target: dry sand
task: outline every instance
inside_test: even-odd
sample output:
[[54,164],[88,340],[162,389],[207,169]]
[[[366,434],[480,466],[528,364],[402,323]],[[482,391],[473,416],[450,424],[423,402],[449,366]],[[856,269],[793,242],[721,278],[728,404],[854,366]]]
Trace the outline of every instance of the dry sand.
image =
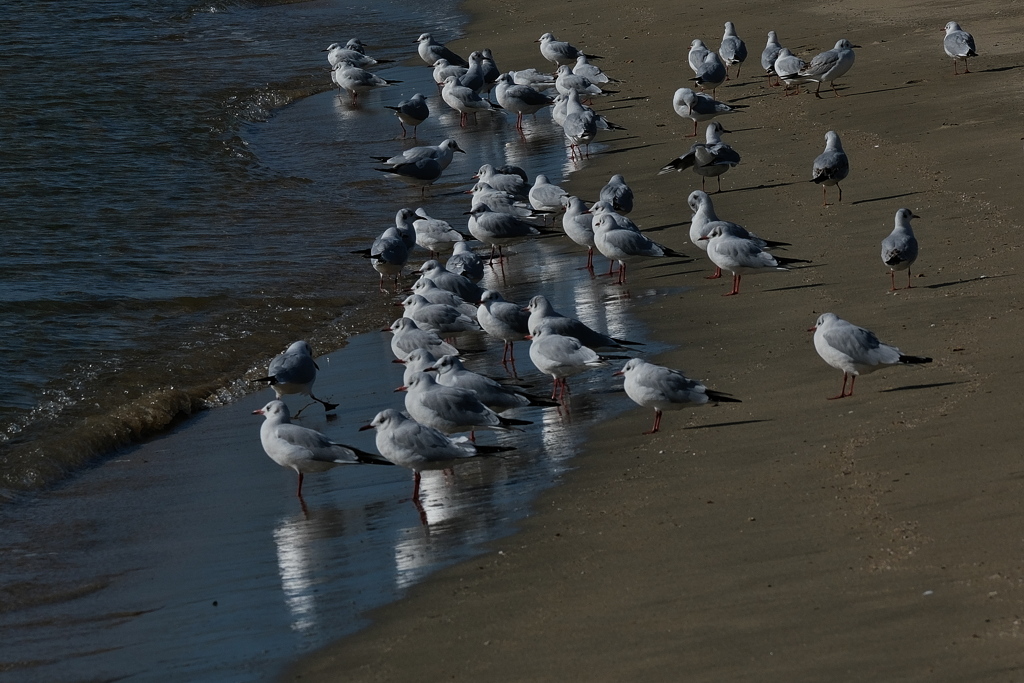
[[[286,680],[755,681],[1012,681],[1024,678],[1024,539],[1020,490],[1024,471],[1019,402],[1022,320],[1019,272],[1024,54],[1021,3],[793,2],[780,6],[739,1],[636,4],[476,0],[468,38],[454,46],[462,52],[490,46],[503,68],[544,67],[533,41],[547,30],[604,57],[604,70],[623,80],[620,95],[596,106],[629,131],[604,137],[610,148],[588,160],[567,186],[590,200],[612,173],[623,172],[638,195],[634,219],[661,241],[688,253],[686,195],[700,183],[692,172],[656,177],[657,168],[689,147],[689,125],[670,110],[672,92],[687,83],[686,47],[697,36],[716,49],[726,20],[733,20],[751,52],[741,78],[718,89],[719,99],[748,104],[745,113],[723,119],[744,162],[723,178],[724,193],[713,196],[718,213],[767,237],[793,243],[786,254],[813,260],[811,268],[744,279],[741,296],[722,299],[729,280],[705,280],[708,262],[632,269],[633,287],[691,284],[696,290],[646,302],[634,312],[678,349],[658,359],[743,399],[743,403],[667,414],[660,434],[641,437],[653,414],[639,408],[600,429],[565,484],[545,494],[522,531],[477,559],[438,573],[401,602],[374,613],[375,625],[299,663]],[[861,378],[854,397],[832,402],[842,376],[817,358],[807,329],[823,311],[832,311],[912,353],[935,357],[929,367],[892,369]],[[784,96],[760,77],[758,58],[769,28],[805,59],[844,37],[861,46],[854,69],[839,82],[843,97]],[[922,246],[912,290],[891,294],[879,247],[903,205],[922,216],[913,223]],[[829,128],[838,131],[853,162],[842,203],[822,208],[820,188],[806,181]],[[952,18],[975,35],[980,53],[969,75],[956,77],[941,48],[942,26]]]

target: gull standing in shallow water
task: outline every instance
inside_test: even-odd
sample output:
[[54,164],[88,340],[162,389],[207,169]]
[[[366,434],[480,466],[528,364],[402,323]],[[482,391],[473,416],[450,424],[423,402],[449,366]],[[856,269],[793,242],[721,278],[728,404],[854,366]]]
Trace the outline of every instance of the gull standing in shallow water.
[[466,60],[435,40],[430,33],[423,33],[413,42],[418,43],[417,51],[422,60],[428,65],[434,66],[439,59],[445,59],[450,64],[465,67],[470,66]]
[[426,103],[426,97],[420,93],[416,93],[410,99],[401,101],[398,105],[394,106],[390,105],[385,105],[386,108],[393,110],[399,120],[403,133],[402,137],[405,138],[407,134],[405,126],[407,124],[412,127],[414,140],[416,137],[418,126],[424,122],[429,116],[429,109]]
[[[880,342],[874,333],[866,329],[856,326],[840,318],[833,313],[824,313],[818,319],[815,325],[808,330],[814,332],[814,343],[816,351],[826,363],[835,368],[843,371],[843,384],[840,394],[830,399],[836,399],[852,396],[856,377],[861,374],[868,374],[881,368],[894,365],[922,364],[931,363],[931,358],[905,355],[898,348]],[[851,377],[849,393],[846,393],[847,376]]]
[[594,216],[593,226],[595,246],[600,253],[610,260],[619,262],[617,284],[624,285],[626,280],[626,263],[642,261],[648,258],[679,257],[685,258],[685,255],[653,241],[640,232],[618,226],[614,213],[605,202],[598,202],[590,208]]
[[483,294],[477,312],[477,321],[486,334],[501,340],[504,342],[502,364],[515,363],[514,350],[514,342],[525,339],[528,334],[528,325],[529,315],[520,305],[506,301],[499,292],[492,290],[486,290]]
[[593,228],[593,216],[587,208],[584,202],[575,196],[567,196],[562,198],[564,213],[562,217],[562,226],[565,233],[574,243],[587,248],[587,260],[585,268],[592,272],[593,266],[594,235]]
[[322,404],[326,412],[334,410],[338,405],[321,400],[311,393],[319,369],[313,357],[310,345],[305,341],[295,341],[283,353],[274,357],[269,365],[267,376],[254,380],[260,382],[268,382],[279,401],[285,394],[299,394],[308,396],[313,400]]
[[393,334],[391,342],[391,348],[398,361],[405,361],[415,349],[425,349],[436,357],[451,354],[458,354],[459,350],[452,345],[445,342],[435,333],[420,329],[413,319],[402,317],[393,322],[389,329]]
[[591,349],[581,344],[577,338],[560,335],[543,324],[530,334],[531,342],[529,353],[531,360],[538,370],[552,377],[553,383],[552,400],[561,400],[568,391],[567,378],[590,369],[607,365],[607,360]]
[[823,206],[827,206],[826,186],[836,186],[839,192],[839,201],[842,202],[842,190],[839,183],[847,177],[850,169],[848,157],[844,150],[838,134],[834,131],[828,131],[825,135],[826,145],[824,151],[813,161],[811,182],[822,185],[823,197]]
[[551,98],[528,85],[520,85],[513,82],[513,77],[509,74],[502,74],[498,77],[494,88],[495,96],[500,106],[507,111],[517,114],[516,126],[517,130],[523,131],[522,123],[524,114],[535,114],[541,109],[554,103]]
[[265,415],[265,420],[260,431],[261,443],[267,455],[282,467],[292,468],[298,473],[297,497],[302,498],[302,486],[305,473],[321,472],[340,465],[355,464],[391,464],[377,456],[352,447],[331,442],[323,433],[290,423],[290,411],[282,401],[274,400],[261,409],[254,410],[253,414]]
[[536,295],[530,301],[526,309],[530,313],[527,324],[531,334],[544,327],[558,334],[575,338],[585,346],[596,349],[607,348],[625,349],[625,345],[642,346],[644,343],[614,338],[592,329],[578,319],[572,318],[557,312],[546,297],[542,295]]
[[414,419],[422,424],[432,427],[446,434],[483,429],[503,431],[515,430],[517,426],[533,424],[529,421],[502,417],[482,403],[473,391],[438,384],[432,374],[422,372],[413,374],[406,385],[397,389],[406,392],[405,402],[406,412]]
[[624,377],[624,389],[629,398],[642,407],[653,407],[655,411],[655,420],[652,429],[643,434],[652,434],[659,431],[663,410],[677,410],[689,405],[702,405],[711,402],[742,402],[726,394],[712,390],[700,383],[685,377],[680,371],[647,362],[638,358],[633,358],[626,363],[621,370],[613,374]]
[[944,29],[945,33],[943,41],[943,47],[946,54],[953,59],[954,69],[954,74],[958,76],[957,59],[963,59],[965,66],[965,73],[970,73],[967,61],[969,57],[978,57],[973,36],[969,32],[963,31],[957,22],[952,21],[947,23]]
[[402,81],[385,79],[361,68],[355,66],[348,62],[342,61],[333,69],[332,78],[339,87],[350,93],[353,103],[357,100],[359,94],[380,87],[401,83]]
[[447,469],[467,459],[494,454],[514,449],[501,446],[476,446],[465,437],[451,438],[436,429],[423,425],[393,409],[387,409],[378,413],[369,425],[364,425],[360,430],[376,429],[375,444],[382,457],[391,463],[410,469],[414,472],[413,500],[418,503],[419,491],[422,471],[430,470]]
[[442,99],[453,109],[460,113],[460,126],[465,127],[468,119],[468,115],[472,113],[475,117],[478,112],[483,111],[491,113],[502,111],[489,101],[479,96],[475,91],[468,87],[459,84],[458,79],[454,76],[448,76],[442,88]]
[[834,85],[834,81],[848,72],[854,64],[855,58],[854,47],[859,47],[844,39],[839,39],[833,49],[818,54],[812,60],[798,75],[808,80],[816,81],[818,85],[814,95],[820,99],[820,85],[824,82],[828,82],[836,96],[840,96]]
[[889,267],[891,280],[891,291],[896,291],[895,282],[895,270],[907,270],[907,289],[912,288],[911,281],[911,266],[916,261],[918,254],[918,242],[911,227],[911,218],[921,218],[906,208],[900,208],[895,215],[895,226],[892,232],[882,241],[881,250],[881,258],[884,264]]

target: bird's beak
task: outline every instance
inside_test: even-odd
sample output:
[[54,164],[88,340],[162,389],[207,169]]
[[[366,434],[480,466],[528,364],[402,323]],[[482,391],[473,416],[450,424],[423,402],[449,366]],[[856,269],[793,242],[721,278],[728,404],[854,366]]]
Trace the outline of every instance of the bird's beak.
[[525,334],[524,339],[529,340],[533,340],[533,335],[526,335]]
[[252,414],[261,414],[259,415],[265,414],[265,411],[262,409],[257,409],[253,411],[252,410]]
[[394,392],[402,392],[407,390],[407,387],[403,385],[395,389]]
[[372,424],[368,424],[363,426],[359,427],[357,431],[364,431],[369,430],[374,428]]
[[817,326],[816,325],[809,328],[806,330],[809,332],[813,332],[817,330]]
[[700,240],[709,240],[710,238],[710,237],[706,235],[699,238],[697,239]]
[[612,372],[612,376],[623,376],[624,374],[625,373],[621,370],[620,370],[613,373]]

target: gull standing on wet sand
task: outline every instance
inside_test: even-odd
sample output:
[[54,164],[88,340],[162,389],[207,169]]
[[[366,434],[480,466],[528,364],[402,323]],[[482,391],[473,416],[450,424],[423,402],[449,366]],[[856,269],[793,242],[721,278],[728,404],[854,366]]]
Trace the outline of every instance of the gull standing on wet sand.
[[[840,318],[833,313],[824,313],[818,319],[816,323],[809,331],[813,331],[815,348],[820,357],[830,366],[843,371],[843,384],[840,394],[830,399],[837,399],[852,396],[857,375],[870,373],[887,366],[924,364],[932,362],[931,358],[905,355],[898,348],[880,342],[874,333],[866,329],[856,326]],[[847,377],[851,377],[849,394],[846,391]]]
[[320,432],[291,423],[289,409],[282,401],[274,400],[261,409],[254,410],[252,414],[264,415],[266,419],[260,429],[261,443],[267,455],[282,467],[292,468],[298,473],[297,497],[302,498],[302,487],[305,473],[321,472],[340,465],[359,464],[391,464],[378,456],[358,449],[333,442]]
[[712,97],[703,93],[698,93],[689,88],[679,88],[674,93],[672,105],[676,114],[683,118],[690,118],[694,124],[693,134],[686,137],[696,137],[698,122],[707,121],[724,114],[738,113],[743,106],[738,105],[734,106],[717,101]]
[[610,204],[613,210],[621,214],[627,214],[632,211],[634,202],[634,196],[632,191],[621,174],[616,174],[610,177],[608,182],[601,190],[599,196],[599,200]]
[[849,161],[838,135],[835,131],[828,131],[825,135],[826,145],[824,151],[813,161],[811,182],[822,185],[823,199],[823,206],[827,206],[827,195],[826,186],[836,186],[839,192],[839,201],[842,202],[842,190],[839,183],[849,175]]
[[260,382],[267,382],[274,391],[278,400],[289,394],[297,394],[309,396],[313,400],[323,405],[325,411],[334,410],[338,405],[321,400],[312,394],[312,387],[315,382],[319,368],[313,358],[310,345],[305,341],[295,341],[284,352],[274,357],[269,365],[267,376],[254,380]]
[[484,429],[502,431],[514,430],[519,426],[533,424],[529,421],[502,417],[482,403],[472,391],[438,384],[431,373],[414,373],[406,385],[397,389],[406,392],[405,402],[406,412],[416,421],[447,434]]
[[607,360],[592,349],[585,346],[576,338],[558,334],[543,324],[531,333],[531,342],[529,353],[532,362],[542,373],[551,376],[553,380],[552,400],[562,400],[568,391],[567,378],[583,372],[589,369],[607,365]]
[[452,438],[433,428],[423,425],[393,409],[387,409],[378,413],[369,425],[364,425],[360,430],[376,429],[375,444],[382,457],[391,463],[412,470],[414,474],[413,500],[418,503],[422,471],[448,469],[467,459],[494,454],[514,449],[502,446],[476,446],[465,437]]
[[477,312],[477,321],[488,336],[503,340],[503,349],[502,364],[514,363],[514,342],[524,340],[528,334],[528,327],[529,315],[520,305],[506,301],[499,292],[492,290],[486,290],[483,294]]
[[855,58],[854,47],[859,47],[844,39],[839,39],[833,49],[817,54],[808,65],[800,71],[798,75],[808,80],[816,81],[818,85],[814,95],[820,99],[820,85],[824,82],[828,82],[836,96],[841,96],[833,83],[836,79],[846,74],[854,66]]
[[449,354],[458,354],[459,350],[454,346],[443,341],[437,334],[420,329],[412,319],[403,317],[393,322],[389,329],[393,334],[391,345],[393,353],[399,361],[405,361],[414,349],[424,349],[437,357]]
[[540,52],[543,57],[554,64],[556,68],[564,64],[573,64],[581,54],[589,59],[596,59],[600,58],[599,56],[588,54],[567,42],[557,40],[551,32],[542,35],[536,42],[540,43]]
[[485,111],[491,113],[501,112],[491,102],[481,97],[470,88],[460,85],[456,76],[448,76],[442,88],[442,99],[453,109],[460,113],[460,126],[465,128],[470,113],[475,117],[478,112]]
[[711,402],[742,402],[726,394],[712,390],[700,383],[685,377],[680,371],[647,362],[638,358],[632,358],[614,376],[624,376],[624,388],[627,395],[632,401],[643,407],[653,407],[655,411],[655,419],[652,429],[643,434],[651,434],[659,432],[663,410],[677,410],[690,405],[702,405]]
[[526,309],[529,313],[527,324],[531,334],[544,327],[558,334],[575,338],[585,346],[596,349],[609,348],[624,349],[625,345],[636,346],[643,346],[641,342],[618,339],[594,330],[579,320],[562,314],[556,311],[547,298],[543,295],[536,295],[530,301]]
[[453,252],[444,265],[445,269],[454,274],[465,277],[474,283],[479,283],[484,275],[484,263],[480,255],[473,251],[466,241],[455,241],[453,247]]
[[542,234],[542,231],[514,215],[492,211],[487,205],[480,204],[467,213],[471,216],[468,222],[469,232],[479,241],[491,246],[491,260],[497,254],[502,257],[502,247],[523,241]]
[[610,206],[603,202],[598,202],[590,208],[595,217],[593,223],[595,246],[600,253],[608,259],[619,262],[617,285],[624,285],[626,281],[626,264],[645,260],[649,258],[676,257],[685,258],[685,255],[653,241],[638,231],[619,227],[611,213]]
[[978,56],[973,36],[969,32],[963,31],[956,21],[949,21],[944,28],[945,34],[943,41],[943,47],[946,54],[953,59],[954,74],[958,76],[957,59],[963,59],[965,66],[965,74],[970,73],[967,60],[971,57]]
[[895,215],[895,226],[892,232],[882,241],[881,250],[881,258],[884,264],[889,267],[891,282],[891,291],[896,291],[895,282],[895,270],[907,270],[907,289],[912,288],[911,281],[911,266],[916,261],[918,254],[918,242],[911,227],[911,218],[921,218],[906,208],[900,208]]
[[[811,80],[802,76],[799,73],[808,66],[804,60],[794,55],[788,48],[782,48],[779,52],[774,65],[775,76],[785,84],[784,91],[785,97],[793,94],[800,95],[800,85]],[[790,87],[796,85],[796,92],[789,92]]]
[[439,59],[445,59],[449,64],[464,67],[470,66],[466,60],[435,40],[430,33],[423,33],[413,42],[418,44],[417,52],[421,58],[427,65],[434,66]]
[[385,105],[385,107],[394,111],[396,116],[399,120],[403,133],[402,137],[404,138],[408,135],[405,126],[406,124],[412,127],[414,140],[416,138],[418,126],[424,122],[429,116],[429,109],[426,103],[426,97],[420,93],[416,93],[410,99],[401,101],[398,105],[394,106],[390,105]]
[[775,63],[778,56],[783,48],[779,42],[775,31],[769,31],[766,46],[762,52],[761,57],[761,64],[767,78],[769,86],[777,85],[779,84],[772,84],[771,78],[774,74],[778,79],[775,69]]
[[799,260],[776,257],[761,248],[753,240],[731,235],[719,224],[712,228],[707,236],[700,238],[708,241],[707,254],[714,264],[733,275],[733,283],[731,291],[723,296],[739,295],[741,277],[745,274],[754,274],[770,271],[789,271],[785,264],[799,262]]
[[[693,212],[689,234],[689,238],[692,243],[703,251],[707,251],[708,245],[708,240],[704,239],[715,227],[719,227],[724,234],[751,240],[756,245],[762,249],[768,249],[777,247],[792,246],[788,243],[784,242],[766,240],[750,232],[740,225],[732,222],[721,220],[717,215],[714,209],[712,200],[708,194],[699,190],[695,190],[688,196],[688,204]],[[717,266],[714,273],[705,279],[717,279],[721,277],[721,268]]]
[[533,185],[528,192],[528,200],[535,211],[554,213],[562,210],[562,199],[569,195],[564,189],[551,183],[545,174],[538,174]]

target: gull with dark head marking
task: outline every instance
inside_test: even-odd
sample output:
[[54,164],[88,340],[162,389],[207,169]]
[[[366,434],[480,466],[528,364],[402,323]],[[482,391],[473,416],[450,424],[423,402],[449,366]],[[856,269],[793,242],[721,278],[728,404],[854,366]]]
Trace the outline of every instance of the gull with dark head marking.
[[911,226],[911,219],[920,217],[907,208],[900,208],[895,215],[895,226],[892,232],[882,241],[881,250],[881,258],[884,264],[889,267],[891,282],[891,291],[896,291],[895,282],[895,271],[902,270],[907,270],[907,289],[912,288],[911,281],[911,267],[918,257],[918,243]]
[[390,464],[376,455],[334,442],[320,432],[291,423],[291,416],[287,405],[278,399],[252,412],[266,417],[260,431],[261,443],[267,455],[281,466],[293,469],[299,475],[296,494],[301,500],[304,474],[324,471],[341,465],[360,464]]
[[958,76],[957,60],[962,59],[965,65],[965,73],[970,73],[967,60],[971,57],[978,56],[973,36],[968,32],[963,30],[957,22],[949,21],[944,28],[945,34],[943,41],[943,47],[946,54],[953,60],[954,74]]
[[677,410],[686,407],[722,402],[741,402],[727,394],[709,389],[703,384],[685,377],[680,371],[648,362],[638,358],[633,358],[626,362],[622,369],[613,374],[624,377],[624,388],[627,395],[632,401],[643,407],[653,407],[655,411],[655,420],[651,429],[643,434],[652,434],[659,431],[664,410]]
[[839,183],[847,177],[850,169],[848,157],[844,150],[838,134],[834,131],[828,131],[825,136],[826,144],[825,150],[815,158],[812,168],[812,175],[811,182],[822,185],[823,197],[823,206],[827,206],[826,186],[836,186],[839,192],[839,201],[842,201],[842,190]]
[[295,341],[284,352],[274,357],[269,364],[267,375],[253,381],[267,382],[274,391],[279,401],[284,395],[296,394],[309,396],[313,400],[323,405],[325,411],[332,411],[338,406],[318,398],[312,394],[312,387],[315,382],[319,368],[313,357],[310,345],[305,341]]
[[[823,313],[809,330],[814,332],[814,345],[819,356],[829,365],[843,372],[843,384],[840,394],[830,399],[837,399],[852,396],[856,379],[861,374],[868,374],[882,368],[895,365],[914,365],[930,363],[932,358],[905,355],[896,347],[880,342],[874,333],[840,318],[833,313]],[[847,377],[850,377],[850,391],[846,392]]]

